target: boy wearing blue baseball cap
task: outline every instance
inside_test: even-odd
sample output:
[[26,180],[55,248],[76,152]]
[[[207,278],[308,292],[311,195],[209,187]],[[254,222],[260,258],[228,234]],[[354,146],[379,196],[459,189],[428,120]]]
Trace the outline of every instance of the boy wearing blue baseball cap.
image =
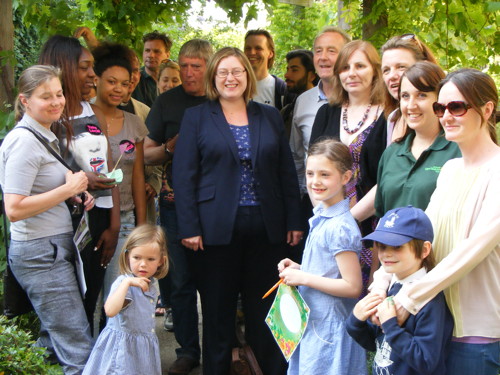
[[[379,295],[371,293],[357,303],[346,323],[347,332],[364,348],[376,352],[373,364],[373,374],[396,375],[436,375],[445,373],[445,361],[453,329],[453,321],[445,301],[443,293],[439,294],[418,313],[410,316],[403,326],[398,325],[396,317],[396,309],[392,298],[400,289],[402,285],[419,279],[435,266],[432,250],[433,230],[430,220],[422,210],[409,206],[390,210],[381,218],[374,232],[363,238],[363,240],[372,240],[380,261],[386,272],[394,274],[385,301]],[[381,328],[368,320],[374,314],[381,324]]]

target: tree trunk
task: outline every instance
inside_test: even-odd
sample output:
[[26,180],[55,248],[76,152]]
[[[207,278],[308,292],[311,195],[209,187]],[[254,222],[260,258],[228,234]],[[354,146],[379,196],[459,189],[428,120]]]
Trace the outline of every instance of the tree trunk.
[[[379,17],[375,23],[371,22],[367,22],[363,25],[362,30],[362,40],[370,40],[371,38],[376,32],[378,30],[386,28],[388,24],[388,20],[387,13],[383,12]],[[369,15],[372,11],[378,0],[363,0],[363,16],[365,17]]]
[[1,0],[0,3],[0,60],[0,77],[1,81],[0,90],[0,110],[4,110],[7,105],[14,105],[14,68],[12,64],[14,54],[13,52],[14,34],[13,15],[12,0]]
[[337,3],[338,24],[338,27],[345,31],[347,31],[350,29],[350,25],[346,22],[344,17],[344,13],[342,10],[344,6],[344,1],[342,0],[338,0]]

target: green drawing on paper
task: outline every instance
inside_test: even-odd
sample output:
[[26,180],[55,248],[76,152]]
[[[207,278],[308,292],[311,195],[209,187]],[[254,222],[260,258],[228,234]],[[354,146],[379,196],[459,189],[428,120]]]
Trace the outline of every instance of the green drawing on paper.
[[301,340],[307,325],[309,316],[310,310],[306,303],[298,291],[297,288],[281,284],[278,289],[275,299],[270,309],[266,318],[266,322],[270,329],[287,362],[291,357]]

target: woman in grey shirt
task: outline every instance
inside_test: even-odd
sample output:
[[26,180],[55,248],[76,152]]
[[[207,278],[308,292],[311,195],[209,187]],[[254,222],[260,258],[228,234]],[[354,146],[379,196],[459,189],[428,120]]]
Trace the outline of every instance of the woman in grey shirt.
[[[76,196],[87,190],[88,180],[84,172],[73,173],[65,168],[29,130],[38,133],[55,151],[59,152],[58,140],[51,130],[52,123],[59,121],[68,126],[61,118],[65,104],[58,69],[51,66],[36,65],[23,72],[19,80],[19,93],[16,103],[16,117],[19,123],[6,137],[0,149],[0,183],[4,191],[5,211],[11,223],[11,243],[8,260],[14,275],[28,295],[41,323],[40,335],[36,345],[48,348],[49,356],[56,358],[63,367],[65,374],[80,374],[91,351],[92,343],[89,328],[75,271],[76,250],[73,241],[73,232],[70,214],[65,202],[68,198],[80,201]],[[94,198],[87,192],[84,206],[87,211],[94,206]]]

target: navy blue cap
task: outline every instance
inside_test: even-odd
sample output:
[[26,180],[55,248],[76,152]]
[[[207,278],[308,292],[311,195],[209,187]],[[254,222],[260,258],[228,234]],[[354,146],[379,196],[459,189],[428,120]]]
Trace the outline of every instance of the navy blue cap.
[[415,207],[411,206],[397,208],[390,210],[380,219],[374,232],[364,237],[363,240],[372,240],[386,245],[395,247],[400,246],[414,239],[417,239],[432,242],[434,237],[432,224],[430,220],[423,210]]

